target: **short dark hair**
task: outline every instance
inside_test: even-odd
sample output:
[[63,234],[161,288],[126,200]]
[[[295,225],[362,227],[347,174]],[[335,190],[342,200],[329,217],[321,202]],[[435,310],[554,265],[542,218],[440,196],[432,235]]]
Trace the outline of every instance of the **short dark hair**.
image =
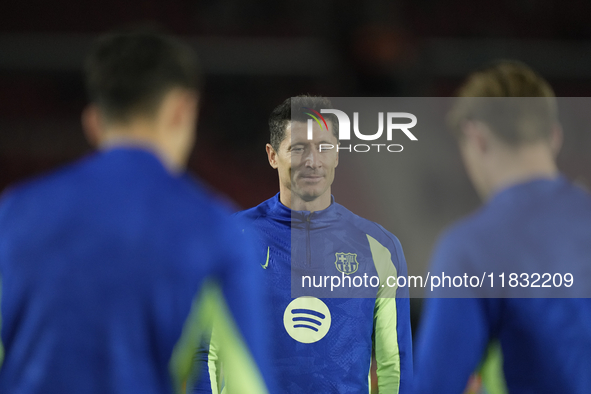
[[99,106],[108,121],[125,122],[133,115],[149,115],[155,111],[167,92],[176,87],[197,91],[200,87],[201,79],[196,54],[189,46],[150,27],[130,30],[123,30],[103,35],[96,40],[86,60],[85,67],[87,92],[90,100]]
[[[305,113],[310,111],[303,108],[310,108],[318,112],[322,109],[333,109],[332,104],[328,98],[320,96],[301,95],[296,97],[291,97],[287,99],[273,110],[269,118],[270,139],[270,143],[274,150],[278,151],[281,143],[285,137],[287,126],[290,121],[306,122],[311,117]],[[331,121],[333,129],[333,135],[338,139],[338,118],[333,114],[322,114],[327,121]],[[294,108],[298,108],[298,110],[292,113],[292,103]]]
[[470,74],[458,90],[457,94],[458,98],[448,118],[452,130],[457,137],[461,138],[461,123],[466,120],[478,120],[486,123],[500,140],[511,146],[518,146],[532,142],[550,138],[552,128],[558,120],[556,99],[553,90],[547,81],[532,69],[523,63],[511,60],[500,60],[486,66]]

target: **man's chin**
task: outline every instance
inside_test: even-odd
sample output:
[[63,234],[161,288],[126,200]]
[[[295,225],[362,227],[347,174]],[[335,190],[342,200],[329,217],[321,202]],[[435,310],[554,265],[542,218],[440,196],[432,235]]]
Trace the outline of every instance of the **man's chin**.
[[313,190],[307,189],[309,190],[302,191],[299,194],[300,198],[304,201],[308,202],[313,201],[322,196],[326,191],[326,189],[322,190],[312,189]]

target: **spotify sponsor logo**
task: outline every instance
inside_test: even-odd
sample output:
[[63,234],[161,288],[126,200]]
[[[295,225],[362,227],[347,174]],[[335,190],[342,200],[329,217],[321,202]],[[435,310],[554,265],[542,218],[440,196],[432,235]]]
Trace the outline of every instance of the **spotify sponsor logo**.
[[329,331],[331,324],[331,316],[330,311],[326,304],[321,300],[315,297],[303,296],[295,299],[288,305],[284,313],[284,326],[288,334],[295,340],[302,343],[313,343],[318,341],[324,337]]

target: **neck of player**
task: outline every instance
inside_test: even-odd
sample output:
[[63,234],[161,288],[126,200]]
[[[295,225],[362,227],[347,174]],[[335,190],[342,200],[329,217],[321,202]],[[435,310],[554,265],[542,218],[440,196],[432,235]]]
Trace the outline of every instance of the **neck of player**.
[[125,127],[123,131],[116,127],[108,130],[104,133],[104,137],[100,144],[99,149],[104,150],[119,147],[140,148],[152,152],[160,161],[168,171],[174,174],[182,172],[185,167],[186,157],[176,145],[175,141],[170,139],[166,133],[162,133],[152,128],[150,123],[135,122]]
[[314,212],[323,210],[329,207],[331,203],[331,189],[330,187],[321,195],[311,200],[306,200],[295,194],[281,184],[280,191],[280,202],[284,205],[292,210],[299,211],[305,211]]
[[544,143],[539,143],[521,147],[516,150],[506,150],[492,157],[489,167],[489,190],[485,194],[485,198],[488,199],[498,192],[510,186],[536,179],[543,178],[553,179],[557,177],[559,172],[555,162],[554,156],[549,146]]
[[83,123],[90,142],[103,150],[118,146],[143,148],[155,154],[168,171],[174,174],[179,173],[184,170],[195,139],[195,126],[197,119],[197,103],[198,99],[195,93],[178,88],[174,88],[164,95],[158,108],[150,113],[139,112],[131,114],[130,119],[115,121],[107,121],[96,104],[88,107],[83,116]]

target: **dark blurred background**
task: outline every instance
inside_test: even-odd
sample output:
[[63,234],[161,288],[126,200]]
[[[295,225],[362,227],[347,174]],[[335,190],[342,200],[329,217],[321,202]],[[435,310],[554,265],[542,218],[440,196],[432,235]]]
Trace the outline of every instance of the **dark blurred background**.
[[[100,32],[134,23],[152,22],[190,42],[199,52],[206,78],[198,130],[198,144],[191,158],[190,169],[244,208],[258,204],[278,191],[277,175],[268,165],[264,146],[268,139],[267,120],[270,111],[287,97],[307,93],[338,97],[386,96],[427,97],[450,96],[467,73],[489,61],[503,57],[525,61],[549,80],[559,97],[591,96],[591,3],[550,0],[405,0],[327,1],[151,0],[140,1],[4,0],[0,6],[0,191],[20,179],[46,171],[92,151],[83,138],[79,118],[86,101],[81,66],[90,43]],[[410,165],[400,184],[400,201],[415,205],[412,209],[405,207],[383,224],[403,241],[411,274],[424,271],[436,237],[444,226],[478,206],[478,200],[464,173],[451,136],[442,146],[449,154],[426,152],[421,171]],[[565,149],[559,159],[560,168],[570,177],[588,185],[591,180],[590,140],[586,129],[573,134],[566,130]],[[334,190],[337,200],[346,204],[363,190],[337,185]],[[380,212],[367,208],[368,217],[381,223]],[[418,211],[423,215],[421,225],[417,224]],[[420,306],[413,299],[415,316]]]

